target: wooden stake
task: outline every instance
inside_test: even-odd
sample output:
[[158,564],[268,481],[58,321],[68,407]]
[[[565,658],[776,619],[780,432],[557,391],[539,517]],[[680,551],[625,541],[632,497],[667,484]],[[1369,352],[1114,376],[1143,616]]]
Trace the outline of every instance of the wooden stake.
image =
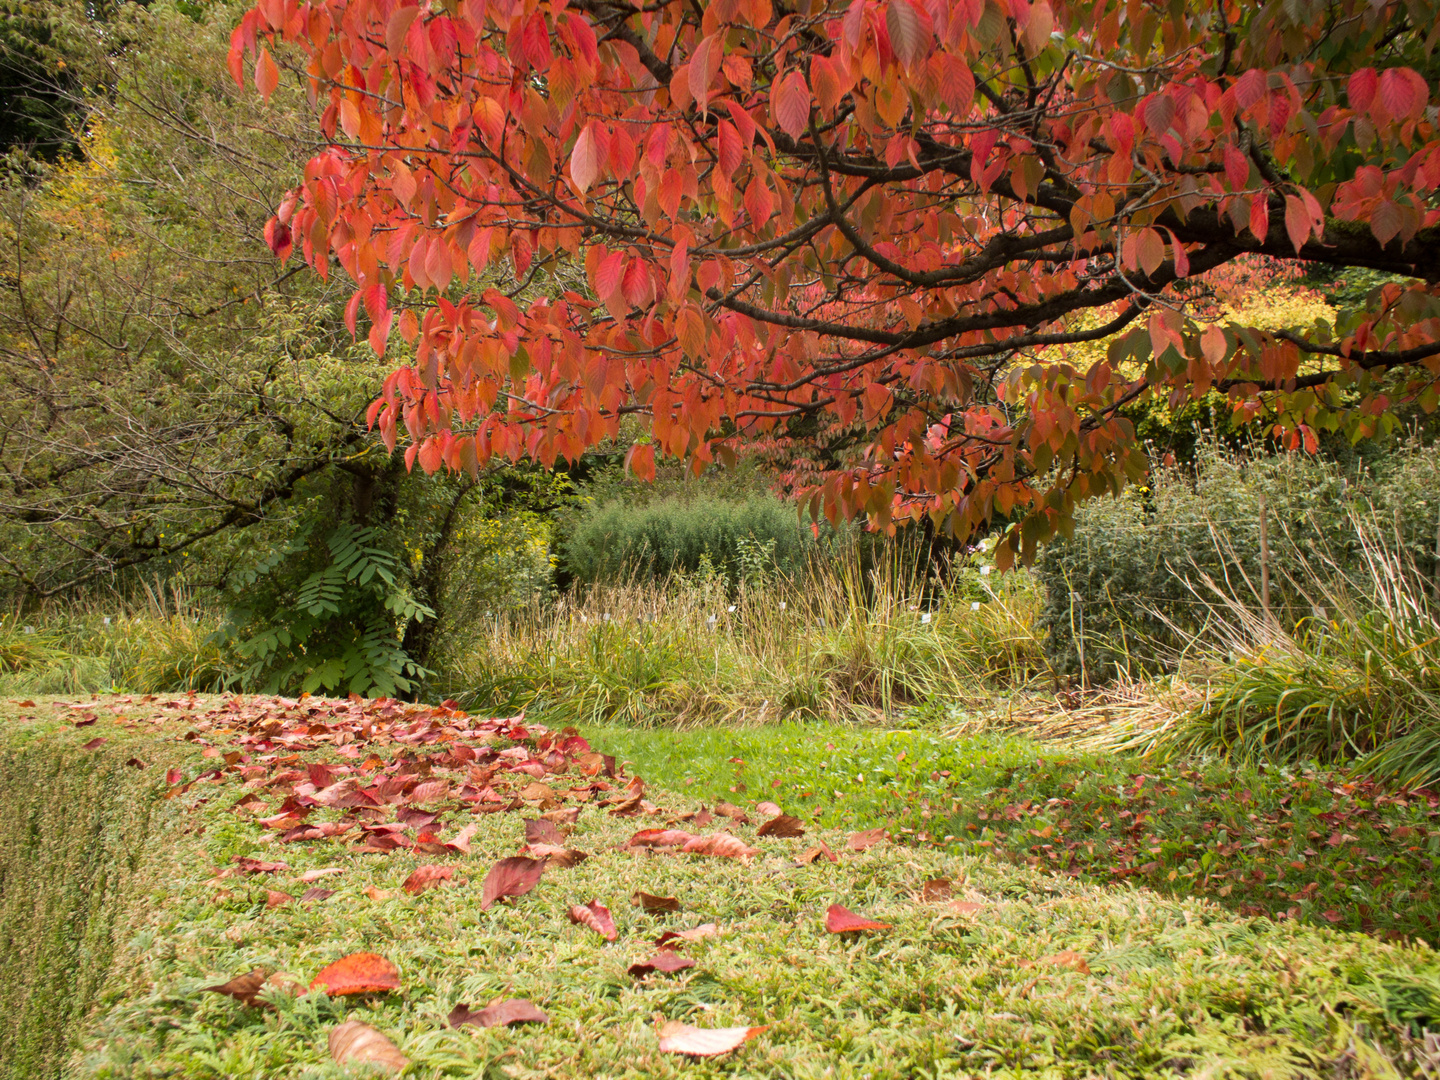
[[1261,598],[1263,613],[1267,623],[1272,621],[1270,594],[1269,545],[1268,540],[1268,520],[1265,494],[1261,492],[1258,499],[1261,573]]

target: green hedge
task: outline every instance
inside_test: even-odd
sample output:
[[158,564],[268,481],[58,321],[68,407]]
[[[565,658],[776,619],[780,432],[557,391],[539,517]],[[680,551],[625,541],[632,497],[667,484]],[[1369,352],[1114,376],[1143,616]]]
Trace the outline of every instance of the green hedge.
[[766,494],[731,500],[698,493],[690,496],[669,496],[638,505],[617,498],[590,505],[576,520],[562,544],[563,560],[574,582],[588,584],[631,578],[663,578],[678,571],[693,573],[709,567],[733,584],[761,568],[796,575],[817,543],[811,530],[800,522],[794,507]]

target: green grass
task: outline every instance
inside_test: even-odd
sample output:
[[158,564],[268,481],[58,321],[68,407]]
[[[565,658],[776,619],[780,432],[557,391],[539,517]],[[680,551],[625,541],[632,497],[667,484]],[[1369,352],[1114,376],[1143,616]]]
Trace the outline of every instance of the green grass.
[[644,731],[615,727],[586,730],[592,740],[610,747],[645,778],[704,800],[771,801],[824,826],[858,829],[882,821],[915,844],[957,852],[988,851],[1011,862],[1040,867],[1095,883],[1132,882],[1179,895],[1204,895],[1248,915],[1261,913],[1440,942],[1435,870],[1440,861],[1440,798],[1435,793],[1397,791],[1332,770],[1235,764],[1204,758],[1151,761],[1128,755],[1080,754],[993,732],[953,739],[922,730],[789,724],[740,730]]
[[[751,863],[618,850],[626,836],[667,817],[620,819],[587,806],[570,841],[593,857],[571,870],[550,870],[532,894],[481,912],[478,883],[495,858],[515,853],[521,839],[520,814],[479,815],[471,856],[360,855],[339,841],[276,846],[256,823],[229,810],[243,788],[233,776],[161,803],[164,828],[151,830],[146,850],[162,872],[146,875],[147,903],[116,958],[70,1074],[89,1077],[321,1078],[345,1075],[327,1056],[326,1033],[348,1017],[374,1025],[401,1046],[416,1077],[703,1077],[868,1078],[1166,1076],[1302,1077],[1419,1075],[1423,1028],[1440,1024],[1440,958],[1432,950],[1295,922],[1239,917],[1215,905],[1128,887],[1107,888],[996,859],[986,852],[887,843],[858,854],[845,849],[845,831],[817,831],[795,840],[757,838],[752,824],[735,831],[762,851]],[[201,988],[261,965],[308,979],[340,955],[366,949],[382,952],[402,971],[399,993],[365,999],[276,997],[274,1011],[251,1009]],[[669,1018],[704,1026],[768,1024],[770,1029],[723,1059],[693,1061],[659,1053],[653,1028]],[[5,724],[6,745],[69,760],[84,738],[143,739],[101,710],[99,724],[76,731],[64,719]],[[718,922],[722,936],[686,947],[698,966],[673,977],[636,981],[624,972],[662,929]],[[552,1016],[545,1027],[453,1031],[443,1021],[453,1005],[527,996]],[[181,754],[187,778],[216,763],[200,756],[206,742],[229,746],[202,726],[172,721],[154,728],[153,760]],[[266,908],[266,889],[300,893],[299,874],[328,866],[345,871],[323,882],[336,893],[319,903]],[[835,902],[893,925],[891,930],[850,940],[823,931],[824,909]],[[595,898],[611,907],[621,938],[612,945],[565,919],[567,905]],[[397,890],[418,863],[453,863],[459,882],[412,897]],[[978,910],[965,915],[916,898],[922,883],[945,876]],[[285,860],[288,870],[255,878],[215,877],[239,855]],[[807,729],[861,763],[879,761],[860,733]],[[627,900],[635,889],[680,898],[679,914],[643,916]],[[793,854],[823,836],[842,862],[795,866]],[[696,783],[688,793],[647,792],[667,813],[694,809]],[[1029,749],[1012,741],[984,766],[1001,778]],[[1089,974],[1035,963],[1064,949],[1083,954]],[[78,818],[43,817],[38,842],[55,843]],[[370,885],[396,894],[378,902],[365,894]],[[929,736],[909,734],[917,758]],[[334,755],[317,750],[285,765]],[[258,788],[273,809],[282,794]],[[949,761],[936,746],[927,761]]]

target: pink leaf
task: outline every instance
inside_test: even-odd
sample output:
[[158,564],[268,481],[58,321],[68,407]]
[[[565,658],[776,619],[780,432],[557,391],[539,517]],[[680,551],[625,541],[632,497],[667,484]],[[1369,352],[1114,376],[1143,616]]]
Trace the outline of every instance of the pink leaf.
[[486,910],[501,898],[522,895],[532,890],[539,881],[545,868],[545,862],[518,856],[500,860],[494,865],[485,878],[482,889],[481,909]]
[[568,915],[570,922],[586,926],[599,934],[608,941],[615,941],[618,936],[613,919],[608,909],[596,900],[584,905],[573,905],[569,908]]
[[766,1030],[766,1026],[701,1029],[676,1021],[669,1021],[659,1031],[659,1047],[664,1052],[685,1054],[695,1056],[712,1056],[729,1052],[756,1035]]

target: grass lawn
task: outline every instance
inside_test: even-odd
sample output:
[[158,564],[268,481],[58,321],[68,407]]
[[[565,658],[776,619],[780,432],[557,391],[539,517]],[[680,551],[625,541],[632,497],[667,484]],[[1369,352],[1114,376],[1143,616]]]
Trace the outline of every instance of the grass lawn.
[[882,821],[913,845],[966,853],[990,852],[1000,858],[1102,884],[1131,882],[1178,895],[1205,895],[1243,914],[1267,914],[1440,943],[1440,901],[1434,881],[1440,860],[1440,795],[1432,791],[1398,791],[1335,772],[1179,759],[1163,763],[1129,756],[1082,754],[990,732],[950,740],[928,731],[788,724],[731,731],[601,728],[586,731],[648,779],[703,800],[770,799],[825,827],[860,828]]
[[[115,895],[117,946],[87,1024],[73,1024],[76,1075],[112,1077],[318,1077],[346,1075],[326,1046],[331,1031],[350,1018],[375,1027],[409,1060],[407,1077],[772,1077],[1405,1076],[1440,1067],[1420,1031],[1440,1024],[1440,958],[1425,944],[1403,944],[1298,921],[1243,917],[1214,904],[1130,887],[1106,887],[998,858],[985,848],[881,842],[860,852],[846,847],[852,826],[904,826],[887,799],[830,810],[756,774],[723,793],[749,810],[749,822],[686,817],[716,801],[703,771],[661,787],[655,762],[642,801],[574,744],[548,746],[533,727],[512,745],[495,730],[443,711],[291,709],[251,699],[232,705],[103,701],[86,711],[37,705],[0,721],[11,770],[59,761],[66,776],[134,775],[130,799],[148,804],[143,846],[127,855],[131,883]],[[83,858],[53,868],[56,878],[19,878],[81,822],[76,850],[98,852],[109,842],[78,812],[36,817],[0,855],[10,932],[22,894],[35,904],[84,876]],[[258,1008],[203,989],[259,967],[307,983],[324,967],[359,950],[382,954],[399,969],[398,990],[352,997],[270,991]],[[555,817],[581,810],[564,843],[591,856],[569,869],[548,865],[534,890],[481,909],[482,884],[496,860],[516,854],[546,807]],[[656,1029],[669,1020],[706,1028],[766,1026],[727,1055],[702,1059],[662,1051]],[[745,860],[625,846],[637,830],[669,827],[705,835],[727,830],[757,852]],[[453,1007],[526,998],[550,1016],[547,1024],[452,1029],[445,1021]],[[656,936],[708,924],[719,934],[681,945],[691,968],[636,978],[626,968],[654,953]],[[797,838],[761,837],[755,802],[768,797],[806,818],[836,814]],[[604,903],[618,928],[614,942],[566,917],[572,904]],[[890,927],[847,935],[826,931],[827,908],[836,903]],[[279,842],[292,823],[271,820],[329,791],[293,828],[343,835]],[[403,885],[424,864],[450,868],[451,881],[412,895]],[[648,915],[630,904],[636,890],[678,900],[679,911]],[[25,975],[9,955],[0,961],[11,1011]],[[1001,778],[1029,748],[1001,743],[992,764]],[[394,838],[394,850],[360,853],[359,835]],[[54,1055],[11,1076],[57,1075]],[[823,839],[839,860],[796,861]],[[925,882],[948,880],[949,896],[926,900]],[[467,854],[443,848],[473,823]],[[301,903],[308,887],[330,894]]]

